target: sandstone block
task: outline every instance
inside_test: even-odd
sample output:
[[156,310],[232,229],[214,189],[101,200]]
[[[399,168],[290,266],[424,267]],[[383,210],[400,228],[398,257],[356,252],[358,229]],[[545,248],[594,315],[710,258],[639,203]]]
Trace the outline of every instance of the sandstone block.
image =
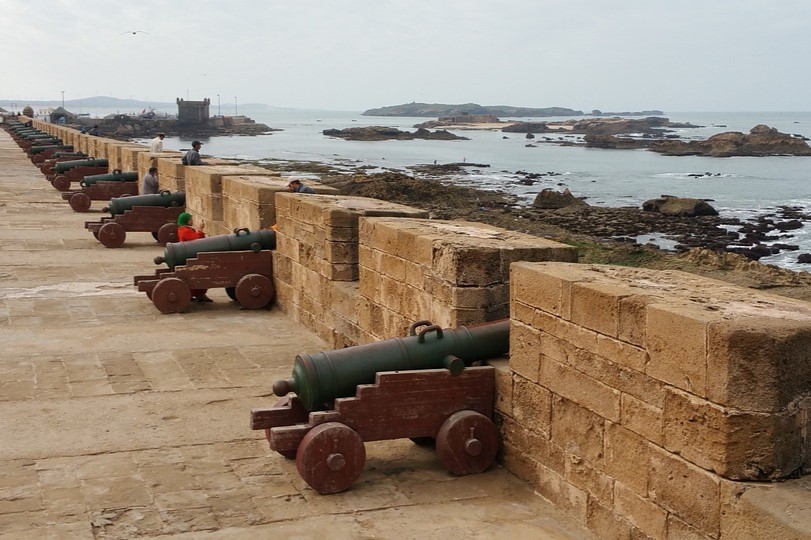
[[330,310],[334,312],[354,324],[358,324],[358,309],[359,283],[355,282],[332,282],[331,280],[328,284],[329,289],[327,302]]
[[718,404],[750,411],[774,412],[783,410],[811,387],[811,309],[805,310],[786,304],[765,313],[770,317],[739,318],[711,324],[708,331],[707,398]]
[[571,322],[611,337],[617,337],[619,329],[619,305],[622,298],[630,294],[628,288],[620,284],[612,284],[579,282],[572,285],[571,290]]
[[510,328],[510,368],[516,373],[534,383],[538,384],[538,378],[541,358],[540,349],[540,332],[526,325],[516,321],[512,321]]
[[503,415],[512,416],[512,408],[513,384],[512,373],[509,366],[509,359],[505,357],[489,360],[487,364],[495,368],[496,381],[495,398],[494,406],[496,410],[501,412]]
[[512,414],[516,421],[526,428],[548,437],[550,433],[552,406],[552,395],[549,390],[518,375],[513,376],[513,407]]
[[589,498],[594,498],[602,502],[607,505],[611,505],[614,501],[614,480],[584,459],[578,456],[570,454],[566,454],[565,465],[565,479],[573,485],[589,494]]
[[573,281],[565,268],[559,268],[554,265],[547,265],[543,267],[543,271],[539,271],[539,265],[525,262],[516,262],[511,268],[511,301],[517,301],[565,319],[569,318],[571,310],[570,301],[570,292]]
[[539,463],[537,468],[536,479],[532,483],[540,495],[554,504],[579,522],[585,524],[586,520],[588,494],[567,481],[563,476]]
[[[570,345],[587,351],[596,352],[598,347],[597,332],[582,327],[564,320],[541,310],[532,310],[532,316],[529,322],[533,327],[562,340]],[[526,312],[526,318],[530,314]]]
[[720,479],[715,475],[693,465],[675,455],[654,447],[651,456],[649,496],[655,503],[671,511],[686,522],[691,524],[703,534],[717,537],[720,529]]
[[644,438],[617,424],[608,423],[605,432],[605,459],[604,470],[608,475],[621,482],[641,496],[646,497],[648,493],[648,487],[651,451],[651,446]]
[[596,532],[602,538],[613,540],[632,540],[632,525],[625,519],[614,512],[611,506],[607,506],[602,504],[593,498],[589,498],[587,508],[586,526],[592,531]]
[[752,413],[721,407],[705,400],[675,389],[667,388],[664,411],[664,440],[666,448],[698,466],[715,472],[725,478],[736,480],[773,480],[791,476],[803,466],[804,443],[802,423],[805,419],[797,409],[782,413]]
[[613,422],[619,422],[620,416],[620,392],[577,370],[542,355],[539,374],[539,383],[553,392]]
[[708,324],[718,319],[717,315],[692,305],[668,304],[656,303],[647,306],[646,338],[648,351],[650,358],[646,371],[650,376],[702,397],[706,396],[706,346]]
[[597,466],[601,466],[604,458],[604,427],[605,421],[602,417],[570,400],[556,395],[552,395],[551,436],[552,441],[569,453],[586,459]]
[[615,482],[614,487],[614,499],[616,511],[652,538],[665,538],[667,527],[667,511],[650,500],[641,496],[620,482]]
[[644,295],[633,295],[620,298],[618,338],[622,341],[642,348],[646,347],[645,335],[646,323],[646,308],[648,304],[654,302],[654,298]]
[[601,334],[597,336],[597,354],[614,363],[631,368],[644,374],[649,356],[645,349],[617,339],[615,339]]
[[[511,417],[504,416],[500,427],[504,443],[519,449],[535,462],[541,464],[563,476],[565,472],[565,453],[562,448],[556,445],[544,434],[528,428]],[[531,481],[533,477],[521,477],[525,480]]]
[[628,394],[623,394],[621,398],[621,424],[625,427],[655,444],[659,446],[663,446],[663,416],[662,409],[649,404]]

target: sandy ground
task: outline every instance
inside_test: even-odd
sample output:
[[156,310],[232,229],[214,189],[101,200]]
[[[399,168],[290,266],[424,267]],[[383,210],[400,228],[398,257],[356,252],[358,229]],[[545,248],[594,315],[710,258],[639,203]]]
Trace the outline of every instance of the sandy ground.
[[324,344],[278,311],[240,311],[221,290],[210,291],[216,303],[192,306],[188,314],[163,315],[131,285],[133,275],[153,272],[152,257],[163,253],[148,233],[130,233],[124,248],[107,250],[83,228],[83,221],[99,219],[101,212],[75,214],[4,131],[0,130],[0,443],[0,539],[76,539],[153,537],[216,538],[590,538],[588,534],[499,466],[481,475],[455,478],[442,469],[432,451],[402,440],[367,444],[368,457],[363,475],[349,492],[320,497],[299,478],[294,464],[269,450],[262,434],[248,429],[249,409],[274,403],[269,388],[274,379],[288,375],[295,353],[322,349]]

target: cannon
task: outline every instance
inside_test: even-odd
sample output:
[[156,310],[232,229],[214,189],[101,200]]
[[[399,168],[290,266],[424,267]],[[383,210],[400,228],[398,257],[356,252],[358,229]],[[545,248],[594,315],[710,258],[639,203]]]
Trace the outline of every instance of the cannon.
[[[105,247],[112,248],[121,247],[125,241],[127,232],[150,232],[155,240],[164,245],[171,242],[177,242],[177,218],[185,209],[185,193],[181,192],[172,193],[165,190],[156,195],[139,195],[113,198],[103,211],[109,211],[112,216],[103,218],[99,221],[85,221],[85,226]],[[73,207],[73,198],[79,196],[77,192],[70,200]]]
[[150,194],[117,198],[111,199],[107,207],[103,208],[103,211],[108,212],[113,216],[123,213],[136,207],[185,207],[185,192],[177,192],[173,193],[168,190],[162,190],[157,194]]
[[[76,160],[59,163],[55,168],[55,173],[65,173],[77,167],[103,167],[106,169],[109,165],[108,159],[86,159],[84,160]],[[97,174],[103,174],[102,172]]]
[[173,269],[177,266],[185,264],[187,260],[195,257],[198,253],[205,252],[241,251],[248,250],[255,251],[275,249],[276,240],[274,231],[270,229],[263,229],[251,231],[245,228],[239,228],[232,234],[208,237],[186,242],[173,243],[166,246],[164,256],[154,258],[155,265],[166,263],[169,268]]
[[275,230],[250,231],[246,228],[236,229],[233,234],[214,236],[191,241],[166,244],[164,256],[155,258],[155,264],[167,263],[168,268],[158,270],[152,275],[134,276],[134,284],[151,299],[156,308],[163,313],[175,313],[184,311],[190,304],[193,290],[216,288],[225,288],[226,294],[244,309],[257,309],[268,307],[275,297],[275,289],[272,282],[272,251],[275,247]]
[[32,163],[39,165],[43,163],[57,153],[62,152],[73,152],[74,148],[72,145],[55,144],[53,145],[48,145],[32,146],[29,150],[28,154],[31,159]]
[[88,212],[94,200],[107,201],[117,197],[134,196],[138,194],[138,184],[134,181],[123,182],[115,181],[110,182],[97,182],[88,186],[82,187],[78,190],[66,191],[61,193],[63,200],[67,200],[72,209],[77,212]]
[[[274,382],[273,391],[278,396],[284,396],[291,392],[295,393],[308,411],[324,409],[336,398],[351,396],[358,385],[372,383],[377,371],[413,370],[445,367],[455,374],[475,362],[505,354],[509,349],[509,320],[505,319],[496,323],[445,330],[426,321],[420,321],[411,325],[410,334],[407,338],[394,338],[369,345],[310,354],[300,354],[295,357],[292,377]],[[414,330],[424,325],[418,335]]]
[[89,159],[87,160],[78,160],[59,162],[53,168],[55,175],[52,181],[53,186],[60,191],[69,191],[71,182],[78,182],[88,176],[108,173],[108,159]]
[[[427,321],[419,321],[411,325],[408,337],[309,355],[297,355],[292,380],[276,381],[273,392],[279,395],[295,388],[299,392],[285,395],[273,407],[252,409],[250,428],[264,431],[271,449],[290,459],[295,459],[298,472],[308,485],[321,494],[337,493],[350,487],[361,473],[365,460],[364,442],[402,438],[410,438],[419,444],[434,442],[439,460],[454,475],[481,473],[494,463],[500,444],[498,430],[492,420],[495,385],[495,369],[488,365],[469,366],[473,362],[482,362],[506,354],[509,346],[509,319],[458,329],[441,329]],[[307,403],[334,395],[329,403]],[[317,370],[310,373],[297,372],[302,368]]]
[[53,169],[57,163],[67,161],[82,159],[86,159],[88,155],[82,152],[77,152],[56,152],[51,156],[47,158],[41,163],[35,163],[41,170],[41,171],[50,182],[56,176]]
[[79,182],[82,187],[86,187],[99,182],[130,182],[138,180],[138,173],[133,171],[123,172],[119,170],[107,173],[90,175],[84,177]]

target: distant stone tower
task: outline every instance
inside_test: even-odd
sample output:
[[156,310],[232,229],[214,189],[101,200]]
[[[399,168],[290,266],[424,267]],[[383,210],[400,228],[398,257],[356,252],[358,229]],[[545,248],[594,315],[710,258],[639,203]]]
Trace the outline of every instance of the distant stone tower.
[[178,121],[183,124],[208,124],[210,116],[209,111],[210,99],[206,98],[202,101],[188,101],[177,97],[176,102],[178,106]]

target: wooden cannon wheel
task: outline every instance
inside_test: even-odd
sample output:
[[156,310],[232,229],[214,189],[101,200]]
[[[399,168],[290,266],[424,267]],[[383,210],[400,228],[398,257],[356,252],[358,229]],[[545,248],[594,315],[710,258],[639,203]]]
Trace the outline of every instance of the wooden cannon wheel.
[[58,175],[53,179],[52,184],[57,190],[61,191],[65,191],[69,190],[71,185],[71,181],[64,175]]
[[74,211],[79,212],[86,212],[90,209],[92,202],[91,198],[85,193],[79,192],[72,195],[69,200],[69,204]]
[[299,445],[296,456],[296,466],[300,475],[313,489],[322,494],[331,494],[343,491],[350,487],[362,472],[366,456],[364,443],[358,433],[347,426],[337,422],[328,422],[317,426],[307,433]]
[[499,433],[495,425],[489,418],[475,411],[465,410],[453,414],[444,422],[437,435],[436,442],[436,450],[441,462],[452,473],[456,475],[464,475],[483,472],[494,462],[499,448]]
[[265,276],[258,274],[249,274],[244,276],[238,281],[234,292],[238,303],[245,309],[258,309],[267,306],[273,298],[275,290],[271,281]]
[[177,224],[173,223],[165,223],[158,229],[156,239],[161,245],[165,245],[169,243],[177,242]]
[[98,239],[105,247],[112,248],[117,248],[122,246],[126,239],[126,232],[123,226],[114,222],[108,222],[101,226],[98,233]]
[[155,286],[151,294],[151,300],[158,310],[165,314],[183,312],[191,302],[191,291],[188,285],[182,279],[172,277],[160,280]]

